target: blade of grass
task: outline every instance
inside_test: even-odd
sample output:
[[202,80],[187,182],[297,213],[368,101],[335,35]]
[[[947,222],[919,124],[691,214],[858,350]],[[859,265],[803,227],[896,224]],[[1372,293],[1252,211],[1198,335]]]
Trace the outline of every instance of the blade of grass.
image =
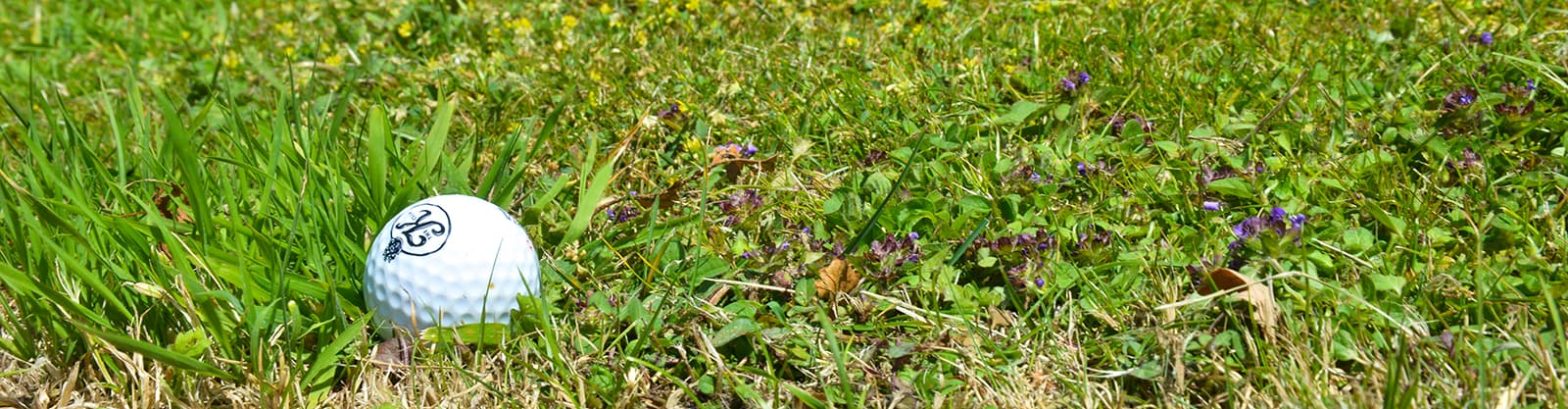
[[212,364],[171,351],[163,347],[120,334],[112,333],[72,319],[70,322],[77,328],[118,348],[128,350],[169,365],[173,367],[192,371],[226,380],[238,380],[239,378]]
[[8,109],[16,119],[20,123],[23,125],[24,129],[28,130],[32,129],[31,123],[25,118],[12,102],[6,93],[0,92],[0,100],[3,100]]
[[[128,321],[135,315],[120,298],[102,279],[99,275],[82,263],[81,258],[74,255],[79,252],[68,251],[63,248],[46,234],[42,234],[43,228],[32,231],[33,242],[41,245],[52,254],[56,255],[56,259],[62,264],[71,275],[85,284],[106,301],[119,318]],[[104,321],[100,323],[108,323]]]
[[444,152],[445,147],[454,112],[454,104],[447,99],[439,103],[433,125],[424,140],[425,146],[421,163],[416,174],[416,180],[427,183],[435,183],[430,178],[432,173]]
[[[529,164],[547,142],[553,139],[558,122],[564,108],[557,108],[549,113],[539,131],[533,139],[532,145],[527,153],[516,162],[520,164]],[[520,169],[513,173],[506,181],[497,186],[498,192],[495,192],[493,198],[510,198],[515,190],[519,187],[521,179],[528,174]],[[540,200],[535,203],[553,201],[553,195],[548,199]]]
[[494,204],[500,196],[494,195],[494,188],[504,174],[510,175],[512,171],[510,169],[513,158],[521,148],[521,143],[524,134],[523,127],[519,127],[510,137],[506,138],[506,142],[489,166],[476,191],[484,196]]
[[967,250],[989,224],[991,218],[987,217],[981,221],[981,223],[974,228],[959,245],[955,247],[952,257],[946,262],[950,266],[954,266],[960,261]]
[[[563,244],[575,241],[585,232],[612,178],[615,165],[622,151],[618,149],[616,153],[611,153],[604,164],[597,168],[592,175],[591,182],[579,186],[579,195],[576,213],[567,231],[559,243]],[[586,152],[584,170],[592,168],[595,142],[590,142],[590,150]],[[590,140],[596,141],[597,137]]]
[[[838,330],[823,310],[819,309],[816,314],[821,327],[833,357],[833,363],[838,375],[839,383],[830,387],[841,389],[841,392],[846,392],[851,381],[847,369],[847,358],[838,341]],[[831,408],[833,400],[830,395],[828,401]]]
[[[381,106],[377,105],[372,108],[367,124],[367,131],[368,143],[367,147],[369,188],[372,193],[372,203],[386,203],[387,196],[386,187],[388,163],[388,154],[387,147],[390,136],[388,129],[389,125],[385,111]],[[377,212],[384,210],[378,207]]]
[[332,342],[318,352],[306,373],[301,378],[312,400],[318,400],[327,393],[331,391],[334,384],[333,379],[334,369],[338,367],[340,354],[350,343],[361,338],[364,332],[364,328],[371,320],[367,318],[357,320],[342,329]]
[[898,177],[893,183],[891,188],[878,205],[870,217],[865,223],[851,242],[845,249],[844,254],[852,254],[861,246],[877,223],[878,218],[892,198],[898,193],[914,163],[920,156],[926,140],[924,136],[917,134],[909,158],[905,161]]
[[203,176],[205,174],[191,137],[180,117],[180,113],[166,96],[159,94],[159,103],[163,113],[171,159],[176,163],[187,199],[193,208],[196,230],[204,237],[210,236],[211,223],[207,205],[209,196]]

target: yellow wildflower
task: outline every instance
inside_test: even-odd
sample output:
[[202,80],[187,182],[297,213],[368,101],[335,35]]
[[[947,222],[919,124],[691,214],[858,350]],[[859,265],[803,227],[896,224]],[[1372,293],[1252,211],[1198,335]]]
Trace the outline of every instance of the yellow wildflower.
[[414,26],[411,21],[405,21],[397,27],[397,33],[400,37],[407,38],[413,34]]
[[902,27],[898,22],[894,21],[895,22],[889,22],[884,24],[879,27],[879,31],[883,34],[892,34],[898,31]]
[[327,66],[336,68],[342,66],[344,62],[344,57],[340,54],[335,54],[328,57],[323,61]]
[[274,30],[286,38],[293,38],[296,34],[296,30],[293,22],[284,22],[278,23],[273,26]]
[[525,35],[532,31],[533,27],[532,22],[528,19],[524,17],[519,17],[509,21],[505,24],[509,29],[513,30],[516,35]]
[[231,69],[238,67],[240,60],[240,55],[236,52],[231,50],[226,52],[223,56],[221,61],[224,67]]
[[561,22],[563,29],[568,31],[573,29],[577,26],[579,22],[577,18],[570,15],[566,15],[561,18]]
[[946,7],[948,4],[946,0],[922,0],[922,4],[926,7],[930,9],[940,9]]
[[602,3],[599,9],[600,13],[605,15],[612,14],[613,10],[609,3]]
[[860,45],[861,41],[857,38],[850,36],[846,36],[842,38],[841,43],[842,47],[851,48],[857,47]]
[[687,152],[694,153],[701,153],[704,151],[703,144],[701,140],[695,137],[691,137],[686,140],[684,144],[684,148]]
[[287,46],[283,51],[285,56],[291,59],[296,56],[296,49],[292,46]]
[[685,5],[686,10],[694,12],[700,11],[702,4],[702,0],[688,0]]

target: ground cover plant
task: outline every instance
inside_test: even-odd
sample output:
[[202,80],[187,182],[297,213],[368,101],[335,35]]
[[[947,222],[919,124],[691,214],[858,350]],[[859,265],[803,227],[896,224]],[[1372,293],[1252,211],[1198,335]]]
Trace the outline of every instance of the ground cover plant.
[[[1568,300],[1564,232],[1568,9],[1548,1],[1373,2],[779,1],[470,2],[458,1],[211,2],[143,1],[124,4],[73,0],[0,5],[0,407],[61,407],[88,403],[121,407],[1060,407],[1064,406],[1549,407],[1568,405],[1562,307]],[[545,291],[523,300],[502,337],[485,327],[429,332],[410,342],[383,342],[369,326],[360,284],[370,239],[391,215],[419,198],[442,193],[478,195],[510,211],[540,245]]]

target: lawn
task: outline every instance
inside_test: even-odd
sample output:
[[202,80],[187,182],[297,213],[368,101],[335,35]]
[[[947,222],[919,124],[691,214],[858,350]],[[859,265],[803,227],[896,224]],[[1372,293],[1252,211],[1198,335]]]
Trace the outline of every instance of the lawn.
[[[1568,7],[1553,1],[1364,2],[733,0],[496,3],[457,1],[196,2],[0,1],[0,344],[0,407],[699,407],[1568,407],[1568,365],[1563,308],[1568,302],[1568,156]],[[486,198],[517,218],[539,246],[544,293],[522,298],[500,338],[479,327],[431,330],[404,342],[378,338],[361,291],[367,253],[382,223],[420,198],[449,192]]]

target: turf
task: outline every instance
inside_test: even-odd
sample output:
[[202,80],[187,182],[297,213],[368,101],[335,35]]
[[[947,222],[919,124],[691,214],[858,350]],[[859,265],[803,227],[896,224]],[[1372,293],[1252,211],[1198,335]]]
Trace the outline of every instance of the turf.
[[[473,407],[1050,407],[1054,406],[1551,407],[1568,405],[1564,331],[1568,114],[1568,9],[1549,1],[1239,2],[660,1],[514,4],[454,1],[208,2],[151,1],[117,4],[73,0],[0,3],[0,368],[0,406]],[[509,210],[540,244],[545,292],[522,300],[503,339],[476,337],[484,328],[428,332],[409,345],[409,360],[375,338],[360,291],[369,239],[399,208],[441,192],[479,195]]]

